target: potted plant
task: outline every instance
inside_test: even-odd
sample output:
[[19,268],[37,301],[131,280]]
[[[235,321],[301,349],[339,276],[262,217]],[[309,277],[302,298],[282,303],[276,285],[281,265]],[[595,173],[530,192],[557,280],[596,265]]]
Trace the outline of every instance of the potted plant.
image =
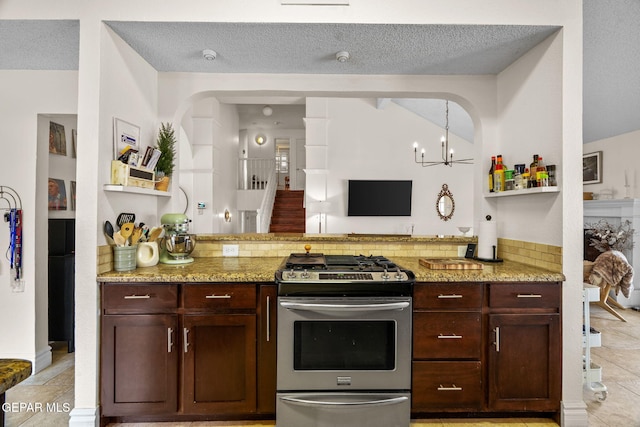
[[176,163],[174,162],[176,153],[175,149],[176,139],[174,130],[172,127],[171,123],[161,123],[161,125],[156,143],[156,148],[162,153],[156,165],[156,178],[158,181],[156,184],[156,190],[167,191],[172,174]]

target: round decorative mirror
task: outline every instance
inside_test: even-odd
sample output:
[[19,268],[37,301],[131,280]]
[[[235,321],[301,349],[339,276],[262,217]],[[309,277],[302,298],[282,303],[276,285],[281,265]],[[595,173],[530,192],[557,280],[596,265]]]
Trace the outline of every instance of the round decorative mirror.
[[436,206],[436,210],[440,219],[444,221],[448,221],[452,217],[455,210],[455,202],[452,194],[449,190],[447,184],[443,184],[442,189],[439,193],[437,197]]

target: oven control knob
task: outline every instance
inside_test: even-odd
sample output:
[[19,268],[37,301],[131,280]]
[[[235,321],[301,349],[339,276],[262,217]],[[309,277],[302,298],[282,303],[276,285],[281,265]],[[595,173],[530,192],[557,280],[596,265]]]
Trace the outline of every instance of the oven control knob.
[[382,279],[386,280],[390,278],[390,274],[389,276],[388,272],[386,268],[384,268],[384,271],[382,275],[381,276]]
[[310,275],[306,268],[301,274],[301,277],[305,279],[307,279],[311,276]]
[[395,279],[400,280],[404,279],[401,271],[399,267],[398,267],[396,271],[396,274],[394,275]]
[[290,271],[286,273],[288,279],[289,278],[295,278],[296,276],[296,274],[294,270],[292,268]]

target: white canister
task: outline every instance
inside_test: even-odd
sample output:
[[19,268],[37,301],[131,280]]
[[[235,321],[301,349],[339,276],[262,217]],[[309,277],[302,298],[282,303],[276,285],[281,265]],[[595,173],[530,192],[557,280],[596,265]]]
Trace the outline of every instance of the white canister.
[[147,267],[154,266],[158,263],[159,257],[159,250],[157,240],[152,242],[144,242],[138,243],[137,258],[137,262],[136,260],[137,267]]

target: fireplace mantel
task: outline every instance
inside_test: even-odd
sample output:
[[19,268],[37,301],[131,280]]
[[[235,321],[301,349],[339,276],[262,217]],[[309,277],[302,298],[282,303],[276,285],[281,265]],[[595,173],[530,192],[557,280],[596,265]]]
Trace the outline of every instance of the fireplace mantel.
[[631,294],[629,299],[625,298],[620,294],[616,300],[625,306],[636,306],[640,305],[640,245],[635,235],[640,232],[640,199],[630,199],[596,200],[587,200],[583,201],[583,210],[584,224],[594,223],[602,219],[604,219],[615,225],[617,225],[627,220],[631,222],[633,229],[637,231],[634,235],[634,247],[631,251],[625,252],[626,257],[633,267],[635,271],[634,290]]

